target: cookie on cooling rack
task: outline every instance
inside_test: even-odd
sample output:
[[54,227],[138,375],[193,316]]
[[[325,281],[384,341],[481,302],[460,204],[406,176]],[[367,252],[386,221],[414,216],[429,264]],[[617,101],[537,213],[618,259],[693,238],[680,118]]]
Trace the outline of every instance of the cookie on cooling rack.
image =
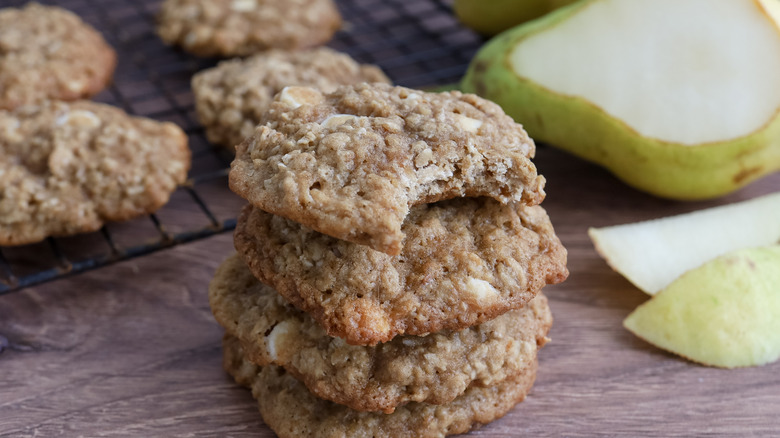
[[252,136],[238,146],[229,177],[231,189],[254,205],[268,212],[289,218],[328,235],[366,245],[389,254],[400,254],[404,235],[400,227],[411,206],[463,196],[488,196],[505,203],[518,202],[531,205],[540,203],[544,197],[543,182],[531,160],[536,148],[524,130],[495,104],[479,97],[458,92],[430,93],[382,84],[358,84],[340,87],[330,95],[305,87],[287,87],[280,92]]
[[158,34],[168,44],[181,46],[185,50],[200,56],[244,56],[274,48],[290,50],[317,46],[326,43],[341,26],[341,16],[333,0],[165,0],[158,15]]
[[493,421],[501,417],[525,398],[533,384],[538,366],[535,359],[518,375],[487,387],[472,386],[454,400],[446,404],[440,405],[413,402],[399,407],[391,414],[357,411],[345,406],[321,399],[311,394],[303,384],[282,368],[272,365],[259,367],[245,359],[241,346],[237,339],[226,336],[223,342],[224,354],[223,360],[224,368],[240,384],[250,387],[264,421],[281,438],[358,436],[363,437],[392,437],[396,438],[439,437],[467,432],[473,427]]
[[197,114],[209,140],[214,143],[233,148],[252,133],[273,100],[274,95],[289,85],[306,85],[328,92],[334,91],[337,86],[365,82],[391,82],[377,66],[359,64],[347,55],[327,48],[318,48],[313,50],[292,52],[279,50],[272,50],[243,60],[237,59],[222,62],[218,66],[201,72],[194,76],[192,83]]
[[567,277],[566,254],[544,210],[538,206],[505,205],[488,198],[459,198],[453,200],[413,207],[402,228],[407,240],[400,255],[392,256],[365,246],[337,239],[312,230],[297,223],[250,206],[245,207],[239,217],[234,240],[236,248],[257,278],[275,289],[296,307],[308,313],[325,328],[329,335],[345,338],[350,344],[369,345],[388,341],[401,334],[421,335],[446,329],[457,330],[487,321],[528,302],[546,285],[561,282]]
[[186,179],[191,159],[186,136],[176,125],[133,117],[114,107],[87,101],[70,102],[47,102],[39,106],[27,105],[12,111],[0,111],[0,245],[18,245],[36,242],[51,236],[67,235],[97,230],[107,221],[126,220],[155,210],[167,202],[172,191]]
[[239,339],[248,360],[260,365],[278,365],[303,382],[314,395],[359,410],[393,412],[397,406],[412,402],[439,404],[449,403],[472,386],[486,387],[522,374],[535,360],[538,348],[545,343],[552,319],[546,298],[540,294],[520,309],[509,312],[495,319],[461,331],[446,331],[424,336],[400,336],[387,343],[372,347],[348,345],[343,339],[330,337],[310,316],[294,308],[274,290],[255,279],[239,255],[234,255],[226,260],[217,271],[209,289],[209,301],[215,317],[229,335]]
[[99,33],[74,14],[62,8],[31,3],[24,7],[0,9],[0,109],[12,109],[22,105],[50,99],[71,100],[92,96],[104,89],[111,79],[116,63],[116,54]]

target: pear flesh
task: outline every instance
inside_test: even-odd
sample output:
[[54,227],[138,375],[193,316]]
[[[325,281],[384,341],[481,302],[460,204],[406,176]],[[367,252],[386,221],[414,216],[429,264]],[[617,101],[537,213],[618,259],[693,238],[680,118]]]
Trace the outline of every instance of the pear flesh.
[[596,249],[609,265],[641,290],[652,295],[666,287],[683,273],[723,254],[736,250],[750,247],[770,245],[780,242],[780,191],[772,194],[750,200],[676,216],[631,224],[589,229],[588,233]]
[[780,244],[768,247],[745,249],[722,256],[686,273],[657,295],[639,307],[625,319],[624,326],[639,337],[658,347],[706,365],[728,368],[763,365],[777,360],[780,356]]
[[607,167],[626,183],[655,195],[678,199],[704,199],[724,195],[780,168],[780,4],[775,0],[655,0],[651,1],[583,0],[499,35],[483,47],[472,62],[462,82],[462,91],[477,93],[498,103],[535,138]]
[[624,122],[642,136],[689,146],[738,138],[760,129],[774,117],[780,106],[780,39],[776,25],[750,0],[654,0],[650,2],[632,1],[595,1],[555,27],[554,31],[536,33],[514,48],[509,58],[518,75],[558,93],[588,100],[611,116]]

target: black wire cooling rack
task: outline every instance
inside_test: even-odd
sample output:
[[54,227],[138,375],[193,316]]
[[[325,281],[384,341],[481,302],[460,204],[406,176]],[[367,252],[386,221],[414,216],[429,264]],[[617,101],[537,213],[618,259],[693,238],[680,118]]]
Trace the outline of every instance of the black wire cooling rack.
[[[164,45],[155,34],[154,17],[162,0],[37,0],[41,3],[57,5],[71,10],[102,32],[119,55],[119,63],[112,86],[94,99],[123,108],[128,113],[176,123],[188,134],[193,155],[193,163],[188,182],[174,193],[169,204],[154,214],[127,222],[106,225],[98,232],[63,238],[50,238],[40,244],[0,248],[0,295],[29,286],[231,230],[236,226],[235,216],[243,202],[227,189],[227,170],[232,157],[230,153],[207,142],[195,116],[190,81],[193,74],[216,64],[217,60],[204,60]],[[336,0],[347,24],[329,45],[334,48],[348,53],[359,61],[378,64],[396,84],[417,88],[454,83],[464,73],[469,61],[483,41],[477,35],[459,25],[451,12],[450,0]],[[21,7],[28,0],[0,0],[0,7]]]

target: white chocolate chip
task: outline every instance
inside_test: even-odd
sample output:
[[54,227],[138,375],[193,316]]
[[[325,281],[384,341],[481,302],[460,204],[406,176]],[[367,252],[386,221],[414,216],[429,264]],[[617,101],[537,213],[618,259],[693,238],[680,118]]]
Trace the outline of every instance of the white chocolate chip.
[[322,123],[321,121],[320,125],[326,128],[330,128],[331,129],[345,124],[352,120],[357,118],[357,116],[346,114],[337,114],[327,117]]
[[473,278],[468,279],[467,286],[469,291],[478,302],[492,301],[498,296],[498,292],[491,284],[484,280]]
[[256,9],[258,5],[256,0],[233,0],[230,7],[234,11],[239,12],[243,12],[250,11]]
[[419,153],[415,158],[415,165],[418,169],[426,166],[433,161],[433,153],[430,148],[426,148]]
[[287,86],[281,91],[278,97],[278,101],[286,104],[290,106],[294,109],[306,104],[314,105],[322,101],[323,97],[317,90],[305,87]]
[[280,337],[284,336],[292,331],[293,322],[288,320],[278,323],[266,337],[266,342],[267,350],[271,360],[278,360],[278,355],[277,346],[281,340]]
[[58,117],[55,121],[55,126],[62,126],[66,124],[70,124],[84,126],[93,128],[99,126],[101,122],[98,116],[89,111],[83,110],[74,110],[66,113]]
[[84,87],[85,86],[84,81],[80,80],[72,80],[65,82],[65,87],[70,91],[76,92],[81,91]]
[[6,140],[13,142],[21,141],[25,138],[19,133],[18,129],[21,125],[18,119],[12,119],[8,119],[0,120],[0,133],[2,133]]
[[45,51],[49,54],[54,54],[58,52],[61,48],[62,46],[62,42],[60,41],[53,41],[53,42],[49,44],[45,47]]
[[140,194],[144,192],[145,191],[145,187],[141,185],[135,185],[127,188],[126,191],[129,196],[135,196]]
[[457,118],[459,124],[462,129],[469,132],[476,133],[483,123],[482,121],[458,114],[456,114]]
[[285,87],[281,92],[278,99],[279,101],[288,105],[294,108],[298,108],[302,105],[299,101],[295,99],[294,93],[290,91],[290,87]]
[[409,99],[411,100],[416,99],[420,97],[417,93],[410,93],[403,99]]

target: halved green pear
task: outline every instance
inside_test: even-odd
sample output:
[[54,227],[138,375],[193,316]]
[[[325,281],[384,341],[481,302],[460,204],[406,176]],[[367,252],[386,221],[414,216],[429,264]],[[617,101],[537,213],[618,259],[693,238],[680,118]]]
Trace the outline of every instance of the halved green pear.
[[565,5],[572,3],[577,0],[455,0],[453,6],[454,12],[463,24],[485,35],[493,35],[522,23],[539,17]]
[[745,249],[722,256],[686,273],[653,298],[639,307],[625,319],[624,326],[636,335],[661,348],[706,365],[729,368],[761,365],[776,361],[780,356],[780,245],[768,247]]
[[651,1],[583,0],[499,35],[482,48],[472,62],[462,82],[463,91],[476,93],[498,103],[535,138],[604,166],[628,184],[658,196],[680,199],[701,199],[721,196],[780,168],[780,4],[775,0],[655,0]]
[[588,233],[596,249],[609,265],[641,290],[652,295],[666,287],[683,273],[719,256],[735,250],[752,247],[770,245],[780,242],[780,192],[750,200],[676,216],[636,223],[600,228],[590,228]]

